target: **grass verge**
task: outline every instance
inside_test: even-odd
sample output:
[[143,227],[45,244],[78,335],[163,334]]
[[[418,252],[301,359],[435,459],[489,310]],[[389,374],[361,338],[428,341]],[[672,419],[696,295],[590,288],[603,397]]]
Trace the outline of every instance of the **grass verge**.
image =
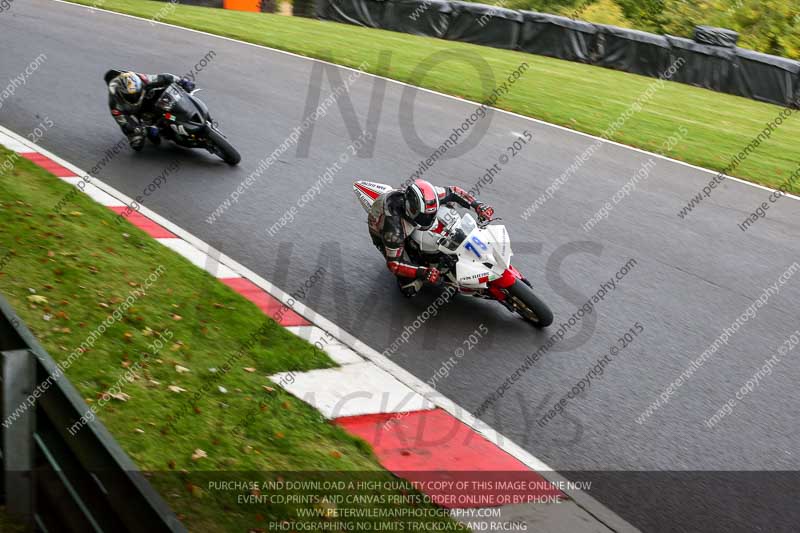
[[0,531],[7,533],[26,533],[28,528],[23,524],[19,522],[16,518],[9,515],[4,506],[0,506]]
[[[466,52],[483,58],[499,83],[523,62],[529,63],[529,69],[495,105],[500,108],[596,135],[602,134],[655,80],[650,78],[592,66],[523,53],[330,22],[267,14],[242,12],[175,4],[173,9],[164,10],[164,3],[145,0],[105,0],[101,6],[105,9],[150,18],[157,15],[160,21],[272,47],[353,67],[368,61],[367,71],[423,87],[478,101],[487,99],[474,67],[463,62],[451,61],[438,65],[419,80],[414,69],[433,54],[445,50]],[[688,137],[664,155],[720,171],[779,114],[781,107],[673,82],[669,82],[619,129],[610,136],[612,140],[647,150],[657,150],[667,138],[682,126],[689,131]],[[796,169],[800,152],[795,141],[800,133],[798,118],[791,117],[730,174],[776,188]],[[386,69],[378,69],[381,51],[391,51],[391,65]],[[789,192],[800,193],[800,181],[789,186]],[[95,0],[70,0],[79,4],[95,4]]]
[[[20,157],[13,168],[0,176],[0,289],[52,357],[61,363],[134,291],[147,289],[67,370],[67,376],[90,405],[104,403],[97,415],[142,470],[154,473],[151,480],[191,531],[256,531],[273,521],[292,520],[301,505],[263,502],[243,506],[237,499],[242,491],[216,490],[209,481],[271,479],[286,472],[315,473],[323,478],[339,471],[364,473],[374,480],[390,482],[395,478],[380,466],[368,445],[321,418],[318,412],[277,387],[270,387],[266,376],[277,372],[335,366],[329,357],[264,316],[256,306],[124,220],[119,224],[114,213],[79,193],[61,213],[52,209],[73,187]],[[192,393],[213,377],[223,362],[241,347],[243,340],[259,330],[256,341],[172,429],[164,429],[172,414],[185,408]],[[241,436],[231,430],[262,401],[263,406]],[[451,531],[459,529],[442,513],[418,520],[446,523]],[[365,504],[354,507],[407,507],[402,499],[391,505]],[[386,494],[414,493],[406,483],[403,489],[385,489]],[[0,161],[11,161],[11,153],[0,146]],[[341,520],[370,524],[371,518],[350,518]],[[106,395],[118,382],[121,386],[110,400]],[[133,368],[132,381],[120,379]],[[153,282],[144,282],[156,271],[161,272]],[[425,498],[421,507],[433,508]],[[153,348],[159,338],[163,348]]]

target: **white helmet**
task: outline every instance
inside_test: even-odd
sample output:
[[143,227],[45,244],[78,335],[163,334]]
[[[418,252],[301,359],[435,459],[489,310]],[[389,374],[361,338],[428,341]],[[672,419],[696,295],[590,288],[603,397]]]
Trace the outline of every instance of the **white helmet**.
[[410,185],[406,189],[404,193],[405,211],[408,219],[420,230],[428,230],[434,224],[439,207],[439,201],[438,196],[432,184],[425,180],[417,179]]

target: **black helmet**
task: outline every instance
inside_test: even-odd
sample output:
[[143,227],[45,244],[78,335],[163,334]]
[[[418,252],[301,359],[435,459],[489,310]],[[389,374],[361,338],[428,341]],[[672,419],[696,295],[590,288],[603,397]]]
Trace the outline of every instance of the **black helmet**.
[[418,179],[406,188],[404,194],[405,212],[407,217],[418,229],[427,230],[432,226],[436,219],[436,215],[439,207],[439,201],[438,196],[432,184],[427,181]]
[[140,77],[135,72],[124,72],[117,77],[116,84],[116,94],[120,95],[127,103],[134,105],[138,104],[142,99],[144,94],[143,89],[143,83]]

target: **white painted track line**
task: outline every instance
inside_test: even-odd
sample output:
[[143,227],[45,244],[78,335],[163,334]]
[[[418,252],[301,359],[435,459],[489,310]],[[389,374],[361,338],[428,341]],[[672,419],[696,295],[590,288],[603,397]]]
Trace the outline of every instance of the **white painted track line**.
[[366,361],[336,368],[315,370],[299,373],[280,373],[269,378],[294,395],[315,407],[328,419],[360,415],[427,410],[434,409],[435,405],[372,363]]
[[18,153],[23,152],[29,152],[34,151],[26,145],[19,141],[15,138],[9,135],[0,132],[0,144],[13,151]]
[[336,362],[340,365],[344,365],[363,362],[365,360],[354,351],[345,345],[337,341],[330,339],[323,330],[316,326],[290,326],[285,328],[299,337],[325,352]]

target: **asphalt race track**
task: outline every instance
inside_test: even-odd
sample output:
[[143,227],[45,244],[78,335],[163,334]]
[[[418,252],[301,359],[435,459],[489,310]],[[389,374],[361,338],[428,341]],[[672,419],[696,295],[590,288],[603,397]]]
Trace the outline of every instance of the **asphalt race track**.
[[[800,202],[783,198],[746,233],[736,226],[771,193],[728,179],[683,221],[675,215],[714,175],[656,156],[648,177],[589,232],[581,226],[653,156],[606,142],[541,208],[524,220],[524,211],[595,139],[505,113],[491,112],[477,125],[476,145],[458,156],[437,161],[425,175],[431,182],[471,188],[526,129],[534,137],[480,191],[480,199],[493,205],[511,234],[516,263],[557,316],[548,332],[538,332],[497,304],[458,298],[442,307],[390,357],[426,382],[482,323],[489,331],[435,386],[466,409],[476,411],[532,353],[627,263],[627,274],[507,391],[481,414],[483,420],[571,479],[594,481],[590,494],[645,531],[791,531],[799,524],[800,474],[755,471],[800,471],[799,349],[786,354],[746,397],[711,429],[705,424],[800,327],[800,275],[794,274],[663,405],[641,424],[635,419],[800,257]],[[137,197],[157,175],[177,159],[181,168],[143,203],[291,293],[321,265],[327,272],[304,302],[382,352],[436,299],[431,293],[410,301],[401,297],[368,236],[365,215],[351,191],[354,178],[400,184],[477,106],[362,74],[350,87],[351,110],[333,105],[299,144],[288,149],[211,225],[207,218],[318,105],[307,97],[321,88],[320,102],[331,92],[330,71],[346,80],[352,71],[328,67],[304,58],[125,17],[45,0],[28,0],[0,16],[0,90],[42,52],[47,58],[0,108],[0,124],[25,136],[47,117],[55,124],[38,143],[47,149],[89,171],[122,136],[108,112],[102,75],[110,67],[149,72],[188,73],[210,50],[215,53],[197,77],[202,97],[244,160],[232,169],[209,154],[164,146],[135,154],[125,149],[98,172],[102,179],[131,197]],[[632,328],[640,331],[563,411],[546,424],[536,424]],[[364,128],[373,104],[374,153],[349,156],[355,122]],[[271,236],[268,230],[316,183],[319,191]],[[347,160],[327,183],[320,178],[339,157]],[[428,148],[404,139],[415,130]]]

